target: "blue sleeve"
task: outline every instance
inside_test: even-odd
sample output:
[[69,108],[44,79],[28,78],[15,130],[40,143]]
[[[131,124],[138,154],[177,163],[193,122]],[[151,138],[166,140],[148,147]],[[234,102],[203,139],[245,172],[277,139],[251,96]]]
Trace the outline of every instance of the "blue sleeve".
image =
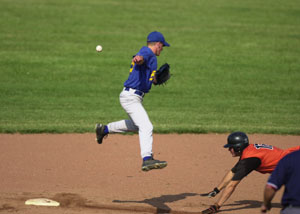
[[141,56],[143,56],[145,62],[147,62],[149,59],[149,53],[147,49],[145,48],[147,47],[142,47],[136,55]]
[[272,173],[268,180],[268,184],[275,188],[275,189],[279,190],[283,184],[284,185],[286,182],[286,180],[287,176],[286,176],[288,168],[287,170],[286,162],[289,161],[285,158],[284,158],[282,159],[281,159],[275,169]]
[[157,69],[157,59],[156,57],[151,51],[148,47],[144,47],[139,50],[139,52],[135,55],[143,56],[144,60],[144,62],[146,66],[147,67],[152,71]]
[[148,65],[152,72],[153,71],[155,70],[156,72],[157,68],[157,61],[156,57],[151,57],[149,60],[149,61]]

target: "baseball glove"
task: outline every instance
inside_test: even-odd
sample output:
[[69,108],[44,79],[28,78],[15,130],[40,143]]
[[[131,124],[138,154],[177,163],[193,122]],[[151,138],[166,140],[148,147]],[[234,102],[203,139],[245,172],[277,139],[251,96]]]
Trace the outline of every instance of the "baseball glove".
[[164,84],[169,80],[171,76],[170,71],[170,67],[168,63],[163,64],[156,72],[155,75],[156,81],[155,85],[160,85]]
[[216,205],[211,205],[209,208],[202,211],[201,214],[214,214],[218,212],[220,208],[220,206]]

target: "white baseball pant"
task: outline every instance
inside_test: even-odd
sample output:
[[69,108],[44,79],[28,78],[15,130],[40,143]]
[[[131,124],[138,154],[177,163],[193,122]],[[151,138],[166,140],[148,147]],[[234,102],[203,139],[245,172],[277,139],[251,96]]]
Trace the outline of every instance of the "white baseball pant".
[[129,89],[129,91],[123,90],[120,94],[120,103],[121,105],[128,115],[130,119],[126,120],[122,120],[114,122],[107,124],[109,132],[110,133],[134,132],[138,131],[139,135],[140,149],[142,158],[153,155],[152,154],[153,135],[152,137],[153,130],[153,126],[149,118],[147,113],[142,104],[143,98],[142,96],[135,94],[135,89]]

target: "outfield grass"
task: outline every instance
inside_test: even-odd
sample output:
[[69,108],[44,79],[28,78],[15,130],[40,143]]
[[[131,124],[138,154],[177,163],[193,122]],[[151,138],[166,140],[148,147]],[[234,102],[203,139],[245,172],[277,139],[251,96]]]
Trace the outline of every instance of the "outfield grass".
[[[300,2],[292,0],[281,1],[277,0],[241,0],[189,0],[185,1],[163,0],[141,1],[125,0],[46,0],[0,0],[0,133],[77,132],[93,132],[95,122],[106,123],[128,117],[119,104],[118,96],[128,75],[131,57],[144,45],[147,34],[155,30],[162,31],[171,47],[165,48],[158,60],[159,64],[166,62],[170,63],[173,76],[165,87],[154,87],[144,100],[144,105],[148,112],[156,132],[164,133],[175,132],[183,133],[187,132],[200,133],[214,132],[219,133],[240,130],[250,133],[263,133],[300,134]],[[100,43],[103,47],[103,52],[96,54],[95,47]]]

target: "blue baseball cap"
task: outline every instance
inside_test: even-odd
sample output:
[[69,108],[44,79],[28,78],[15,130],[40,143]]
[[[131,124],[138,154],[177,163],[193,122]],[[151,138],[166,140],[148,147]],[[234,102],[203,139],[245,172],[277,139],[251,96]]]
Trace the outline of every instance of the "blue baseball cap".
[[162,42],[163,44],[163,46],[170,46],[165,40],[165,39],[162,33],[155,31],[153,32],[152,32],[148,35],[147,40],[147,42]]

